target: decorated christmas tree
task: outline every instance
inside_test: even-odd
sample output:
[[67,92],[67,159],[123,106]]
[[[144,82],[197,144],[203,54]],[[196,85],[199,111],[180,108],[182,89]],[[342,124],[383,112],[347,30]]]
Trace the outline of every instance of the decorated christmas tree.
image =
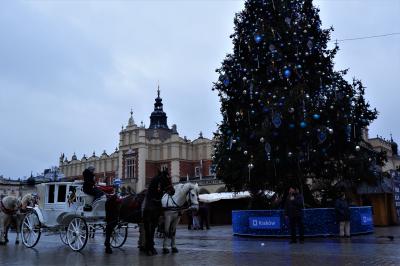
[[315,189],[313,196],[318,197],[317,192],[332,191],[339,182],[346,183],[353,187],[365,180],[373,181],[376,175],[375,165],[381,163],[383,157],[372,150],[362,137],[363,131],[377,116],[377,111],[370,108],[364,97],[364,88],[361,82],[354,79],[351,83],[345,79],[346,71],[338,71],[334,69],[334,57],[338,50],[337,44],[329,50],[330,33],[333,29],[322,29],[318,9],[314,7],[311,0],[247,0],[243,11],[237,14],[234,19],[235,31],[231,36],[233,43],[233,53],[228,54],[217,71],[220,76],[213,89],[217,90],[220,98],[223,119],[215,135],[217,141],[215,147],[214,160],[217,166],[217,176],[222,179],[230,190],[237,191],[248,189],[255,195],[260,191],[271,190],[282,193],[290,185],[296,185],[310,192]]

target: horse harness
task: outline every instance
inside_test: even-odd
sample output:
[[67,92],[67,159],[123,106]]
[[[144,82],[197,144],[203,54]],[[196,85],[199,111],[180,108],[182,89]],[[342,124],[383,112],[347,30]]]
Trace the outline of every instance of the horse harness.
[[17,213],[18,209],[15,210],[6,208],[3,203],[3,200],[0,200],[0,207],[1,211],[8,215],[15,215]]
[[[181,215],[183,211],[187,210],[192,205],[191,198],[190,196],[188,199],[183,205],[179,206],[175,201],[172,196],[168,194],[167,205],[166,203],[167,207],[162,209],[166,210],[177,211],[179,212],[179,215]],[[176,206],[172,207],[168,207],[170,198],[172,201],[172,203]],[[186,193],[186,197],[188,196],[193,189],[191,189]]]

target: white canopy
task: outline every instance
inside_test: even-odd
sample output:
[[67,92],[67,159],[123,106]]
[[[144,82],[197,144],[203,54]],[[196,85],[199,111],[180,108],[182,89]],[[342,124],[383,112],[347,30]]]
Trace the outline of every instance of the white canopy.
[[[234,199],[249,198],[251,197],[249,191],[243,191],[241,192],[223,192],[219,193],[201,194],[199,196],[199,200],[202,202],[209,203],[214,202],[225,199],[231,200]],[[272,196],[276,193],[272,191],[266,191],[264,192],[267,197],[270,197]]]

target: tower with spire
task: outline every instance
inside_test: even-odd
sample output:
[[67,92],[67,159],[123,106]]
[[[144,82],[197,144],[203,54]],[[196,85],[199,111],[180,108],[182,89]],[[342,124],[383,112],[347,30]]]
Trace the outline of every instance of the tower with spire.
[[136,125],[133,118],[133,111],[131,107],[130,116],[130,117],[128,121],[128,126],[136,126]]
[[160,88],[158,84],[157,93],[157,97],[155,100],[154,106],[154,110],[151,114],[150,119],[150,124],[149,129],[169,129],[168,125],[167,124],[167,116],[165,112],[163,110],[163,106],[162,99],[160,96]]

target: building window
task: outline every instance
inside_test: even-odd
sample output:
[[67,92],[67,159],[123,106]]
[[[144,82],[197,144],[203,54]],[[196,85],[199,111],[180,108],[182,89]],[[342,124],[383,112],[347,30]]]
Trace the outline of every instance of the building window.
[[216,174],[216,165],[214,164],[212,164],[209,169],[209,175],[211,176],[215,176]]
[[134,158],[130,158],[132,159],[126,159],[126,178],[135,178],[135,162]]
[[165,169],[168,169],[168,164],[161,164],[160,169],[161,171]]
[[200,167],[195,167],[195,177],[200,177],[201,176],[201,172]]

